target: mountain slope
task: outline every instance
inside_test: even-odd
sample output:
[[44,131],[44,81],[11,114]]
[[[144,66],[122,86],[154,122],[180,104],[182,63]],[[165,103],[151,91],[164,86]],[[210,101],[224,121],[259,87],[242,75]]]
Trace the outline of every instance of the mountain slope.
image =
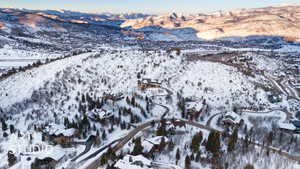
[[240,37],[256,35],[279,36],[287,37],[295,39],[300,39],[300,6],[283,6],[252,9],[241,9],[228,12],[219,12],[208,14],[202,14],[186,16],[181,16],[174,13],[170,15],[160,16],[155,17],[151,16],[144,18],[126,20],[121,26],[124,27],[131,27],[135,29],[152,26],[158,26],[171,29],[178,28],[192,28],[198,31],[198,38],[213,39],[225,37]]

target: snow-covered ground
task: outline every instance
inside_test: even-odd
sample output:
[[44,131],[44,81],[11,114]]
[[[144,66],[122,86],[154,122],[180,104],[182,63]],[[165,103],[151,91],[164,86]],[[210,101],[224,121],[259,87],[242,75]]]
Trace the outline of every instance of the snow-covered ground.
[[64,59],[66,60],[51,63],[44,66],[40,68],[36,68],[32,70],[14,75],[0,82],[1,83],[0,92],[0,105],[3,109],[13,104],[24,100],[30,97],[33,91],[41,87],[45,82],[55,78],[55,74],[69,66],[73,66],[81,63],[82,59],[86,58],[92,55],[92,53],[84,54],[70,58]]
[[[179,98],[194,98],[186,104],[185,108],[203,112],[198,119],[193,119],[202,124],[208,122],[209,118],[218,113],[231,111],[236,107],[272,108],[285,107],[289,109],[296,107],[298,100],[292,107],[287,97],[283,97],[283,102],[271,104],[267,98],[269,92],[257,86],[258,81],[262,85],[270,85],[267,79],[260,75],[253,77],[248,76],[240,72],[237,68],[219,63],[199,60],[191,61],[186,60],[183,55],[172,57],[165,51],[146,51],[131,49],[102,48],[100,53],[86,53],[57,61],[23,72],[15,74],[0,82],[0,110],[11,116],[7,121],[8,125],[14,125],[19,132],[33,131],[35,126],[43,127],[50,124],[54,126],[55,131],[50,132],[51,135],[59,135],[70,136],[73,127],[83,131],[78,140],[85,140],[90,135],[100,134],[101,142],[98,146],[92,146],[89,151],[74,162],[70,162],[72,158],[85,150],[83,145],[73,148],[62,148],[67,156],[57,166],[72,166],[90,156],[100,148],[115,140],[122,138],[132,130],[132,126],[137,126],[143,122],[158,119],[167,112],[166,117],[183,117],[182,112],[178,107]],[[274,111],[267,113],[243,113],[242,117],[249,128],[254,126],[253,119],[257,118],[271,118],[272,120],[264,122],[258,126],[272,130],[272,122],[281,123],[287,120],[287,114],[282,111]],[[175,151],[171,151],[169,155],[160,155],[154,160],[150,160],[153,164],[171,167],[184,167],[184,157],[190,153],[187,149],[177,165],[175,162]],[[185,150],[193,135],[200,130],[192,127],[183,127],[175,132],[184,135],[176,136],[176,149]],[[275,59],[265,59],[260,55],[253,59],[258,69],[272,72],[280,67],[281,61],[271,62]],[[161,82],[161,87],[142,90],[138,88],[138,81],[145,78]],[[21,142],[23,138],[18,138],[11,133],[0,145],[7,152],[10,146]],[[151,133],[150,127],[150,137],[141,132],[134,137],[144,137],[143,144],[147,148],[150,142],[158,142],[157,137]],[[211,127],[216,129],[223,130],[222,126],[217,125],[220,116],[216,116],[211,121]],[[125,157],[118,164],[122,167],[135,166]],[[83,167],[103,155],[104,151],[85,161]],[[118,100],[103,99],[109,94],[117,96],[120,92],[122,97]],[[131,151],[134,143],[130,142],[123,148],[124,152]],[[204,146],[200,146],[203,158],[207,156]],[[89,115],[99,112],[99,119],[94,119]],[[207,139],[209,132],[202,129],[203,138]],[[106,117],[100,113],[104,111],[110,112],[110,116]],[[210,165],[203,165],[202,168],[210,168]],[[6,158],[6,154],[0,153],[1,157]],[[6,165],[7,158],[0,167]],[[260,164],[250,161],[256,166]],[[88,123],[90,127],[83,127]],[[100,107],[91,107],[95,104]],[[26,145],[30,143],[27,138]],[[247,161],[243,160],[242,166]],[[34,138],[38,137],[36,132]],[[226,146],[221,147],[225,150]]]

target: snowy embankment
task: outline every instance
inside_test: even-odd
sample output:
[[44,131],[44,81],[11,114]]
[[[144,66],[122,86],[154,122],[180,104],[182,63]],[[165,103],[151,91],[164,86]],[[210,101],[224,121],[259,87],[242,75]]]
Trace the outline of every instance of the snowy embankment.
[[6,79],[0,82],[0,108],[6,108],[13,104],[21,101],[25,99],[30,97],[33,91],[41,87],[46,81],[50,81],[55,79],[55,74],[61,71],[70,66],[75,65],[80,65],[83,59],[88,57],[92,55],[92,53],[87,53],[75,56],[61,60],[53,62],[31,70],[25,72],[21,72]]

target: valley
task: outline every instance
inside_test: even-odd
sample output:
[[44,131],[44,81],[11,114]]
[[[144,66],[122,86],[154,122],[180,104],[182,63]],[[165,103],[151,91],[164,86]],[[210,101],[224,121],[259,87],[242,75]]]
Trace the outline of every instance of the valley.
[[[123,15],[78,13],[69,11],[33,10],[6,8],[0,8],[0,69],[0,169],[96,169],[100,168],[117,169],[260,169],[268,168],[281,169],[300,169],[300,147],[299,143],[300,123],[300,45],[297,40],[290,41],[285,38],[298,35],[298,6],[279,7],[238,10],[230,12],[185,17],[174,14],[170,16],[158,16],[142,14]],[[255,23],[252,19],[267,22],[261,25],[266,31],[259,32],[253,30],[243,33],[236,31],[250,23]],[[204,34],[216,29],[215,25],[224,27],[224,32],[210,34],[208,40],[203,38]],[[277,22],[278,16],[280,21],[272,26],[272,30],[263,25]],[[287,29],[282,28],[287,21]],[[200,27],[196,31],[189,28]],[[277,27],[285,33],[276,31]],[[190,24],[197,21],[196,26]]]

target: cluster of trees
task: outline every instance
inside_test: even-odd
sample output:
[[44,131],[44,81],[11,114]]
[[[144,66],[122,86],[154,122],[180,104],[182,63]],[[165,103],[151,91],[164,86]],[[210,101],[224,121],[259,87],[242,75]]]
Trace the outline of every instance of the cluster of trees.
[[[127,98],[125,99],[127,104],[139,109],[142,115],[146,118],[148,117],[147,113],[145,113],[150,111],[148,110],[146,111],[140,104],[136,102],[136,100],[134,96],[132,96],[131,99],[129,97],[125,97]],[[147,96],[145,100],[147,105],[149,105],[149,101],[150,102],[148,98]],[[142,97],[141,99],[143,99]],[[148,109],[147,107],[146,109]]]
[[299,111],[296,113],[296,116],[299,120],[300,118],[300,111]]
[[0,122],[2,127],[3,135],[4,138],[8,136],[7,130],[9,130],[10,133],[15,133],[16,131],[15,127],[13,127],[15,126],[11,124],[9,125],[7,124],[4,118],[0,118]]

